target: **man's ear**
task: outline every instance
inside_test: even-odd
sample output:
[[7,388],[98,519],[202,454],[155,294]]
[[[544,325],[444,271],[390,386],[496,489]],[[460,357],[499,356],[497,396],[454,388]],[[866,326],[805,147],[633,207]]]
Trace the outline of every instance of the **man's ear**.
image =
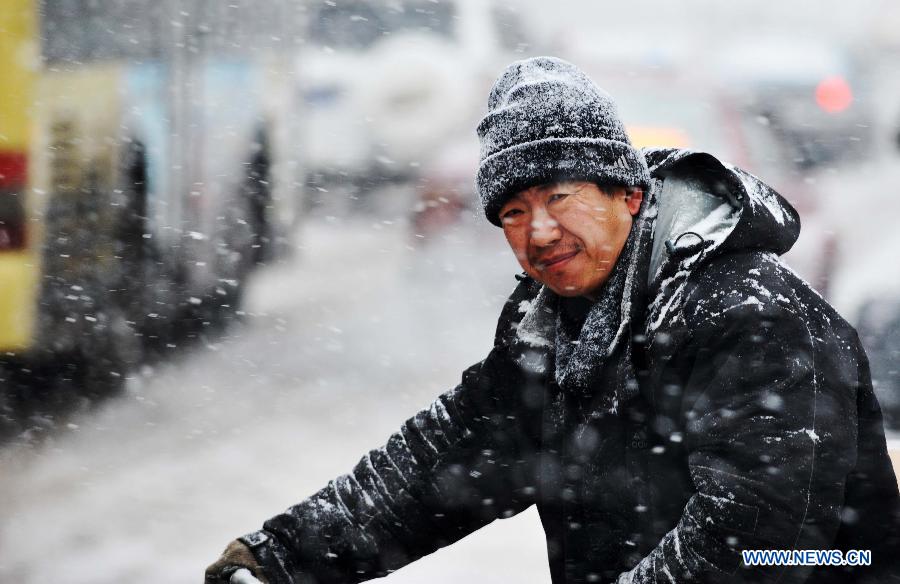
[[631,215],[634,216],[638,214],[643,198],[643,190],[638,188],[634,188],[626,191],[625,197],[625,201]]

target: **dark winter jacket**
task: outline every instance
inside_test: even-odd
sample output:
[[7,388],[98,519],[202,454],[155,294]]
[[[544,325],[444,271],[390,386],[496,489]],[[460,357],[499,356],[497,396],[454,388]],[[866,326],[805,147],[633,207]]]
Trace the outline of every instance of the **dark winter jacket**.
[[[316,494],[265,523],[263,530],[245,537],[273,584],[295,582],[348,583],[385,575],[492,522],[537,505],[546,534],[553,583],[816,582],[900,581],[897,565],[898,486],[887,455],[880,413],[857,334],[827,303],[778,260],[799,235],[797,214],[780,196],[753,177],[704,154],[655,149],[646,153],[655,184],[651,194],[657,205],[652,254],[622,304],[622,320],[616,339],[582,387],[561,387],[554,374],[553,344],[529,327],[541,317],[542,286],[524,276],[500,316],[494,348],[485,360],[466,370],[460,384],[410,420],[381,447],[368,453],[350,473],[334,480]],[[748,567],[742,564],[741,549],[872,549],[872,568]]]

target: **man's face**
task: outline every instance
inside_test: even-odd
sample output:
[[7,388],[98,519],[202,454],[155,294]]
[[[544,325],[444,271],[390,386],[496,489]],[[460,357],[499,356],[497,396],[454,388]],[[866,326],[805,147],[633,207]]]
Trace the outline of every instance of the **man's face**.
[[592,182],[562,182],[532,187],[516,194],[500,209],[499,216],[508,242],[523,269],[533,278],[546,285],[557,294],[568,297],[583,296],[593,299],[608,278],[627,240],[632,224],[633,217],[639,210],[643,194],[639,189],[627,191],[620,187],[609,188],[608,195]]

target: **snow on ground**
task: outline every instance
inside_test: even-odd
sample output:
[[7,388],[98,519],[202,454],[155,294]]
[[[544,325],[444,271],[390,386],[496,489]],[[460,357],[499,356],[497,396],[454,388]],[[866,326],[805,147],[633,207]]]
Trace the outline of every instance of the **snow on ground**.
[[[21,583],[66,582],[70,584],[200,582],[203,571],[230,539],[257,528],[263,520],[315,491],[335,476],[349,470],[366,450],[379,445],[409,416],[456,383],[463,368],[483,357],[488,351],[500,305],[514,285],[515,266],[498,233],[463,227],[430,249],[410,246],[410,236],[401,222],[320,220],[304,229],[298,257],[259,274],[248,294],[246,321],[223,338],[212,339],[174,362],[147,369],[132,382],[127,393],[76,419],[52,441],[40,447],[8,446],[0,452],[0,581]],[[387,578],[386,582],[550,582],[542,532],[534,509],[498,523]]]

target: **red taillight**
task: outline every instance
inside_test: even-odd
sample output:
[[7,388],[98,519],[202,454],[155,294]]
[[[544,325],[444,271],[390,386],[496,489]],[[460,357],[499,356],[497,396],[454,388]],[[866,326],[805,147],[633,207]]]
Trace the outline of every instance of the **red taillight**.
[[5,191],[18,189],[22,187],[26,184],[27,174],[27,156],[24,152],[12,151],[4,151],[0,150],[0,189]]
[[26,190],[27,168],[27,159],[25,154],[20,152],[8,152],[0,151],[0,252],[25,249],[26,243],[26,224],[24,199]]
[[838,113],[847,109],[851,104],[853,100],[853,94],[849,85],[845,79],[839,76],[832,76],[824,79],[817,85],[815,93],[816,102],[820,108],[829,113]]

